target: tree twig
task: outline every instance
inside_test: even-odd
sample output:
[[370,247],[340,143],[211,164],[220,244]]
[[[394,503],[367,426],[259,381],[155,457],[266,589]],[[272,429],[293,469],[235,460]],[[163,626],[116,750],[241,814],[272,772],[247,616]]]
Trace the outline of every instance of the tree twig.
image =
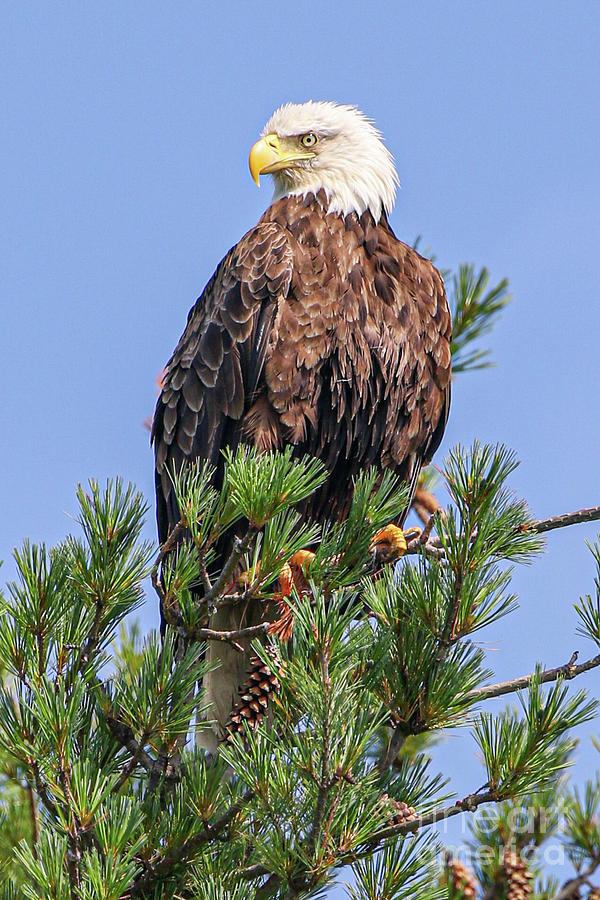
[[143,752],[143,746],[148,736],[145,732],[138,743],[137,741],[137,749],[133,752],[130,760],[121,773],[111,790],[113,794],[118,793],[118,792],[132,774],[140,761],[140,758]]
[[36,798],[32,787],[28,780],[25,783],[25,790],[27,794],[28,802],[30,811],[32,830],[32,846],[31,848],[34,859],[38,860],[38,851],[37,847],[39,840],[39,819]]
[[371,856],[378,845],[389,838],[414,832],[465,812],[473,812],[481,805],[492,802],[499,802],[502,798],[497,796],[493,791],[488,790],[469,795],[449,806],[433,810],[410,821],[388,826],[373,834],[364,849],[345,854],[335,865],[348,865],[360,859]]
[[569,661],[561,666],[541,671],[539,675],[534,672],[520,677],[495,684],[474,689],[465,695],[469,701],[481,701],[497,697],[527,688],[535,678],[539,678],[541,683],[549,683],[564,678],[569,680],[600,665],[600,654],[580,664],[575,664],[579,654],[575,651]]
[[241,540],[237,537],[234,538],[231,552],[218,578],[214,584],[212,589],[204,596],[203,601],[209,606],[221,597],[220,596],[231,577],[237,564],[243,555],[248,549],[258,530],[255,526],[249,524],[246,532],[244,536]]
[[407,542],[407,547],[404,555],[413,555],[423,553],[436,559],[441,560],[445,559],[445,553],[441,546],[440,539],[436,536],[431,536],[423,542],[422,535],[418,535]]
[[241,639],[258,636],[266,634],[269,626],[269,622],[264,622],[259,624],[242,628],[237,630],[227,631],[221,631],[202,627],[193,629],[188,636],[191,641],[209,640],[226,642],[230,644],[239,652],[245,652],[245,648],[237,642]]
[[58,808],[50,797],[47,788],[42,779],[40,771],[39,764],[34,760],[30,760],[29,763],[34,780],[35,790],[43,804],[53,817],[58,820],[60,818]]
[[94,685],[102,695],[105,707],[100,704],[107,725],[112,735],[148,772],[152,772],[156,761],[144,750],[142,745],[136,740],[133,730],[125,723],[121,721],[113,707],[111,699],[104,684],[97,678]]
[[600,859],[594,859],[588,867],[581,874],[566,882],[556,895],[551,900],[571,900],[576,894],[577,888],[586,883],[587,881],[594,873],[600,865]]
[[435,514],[429,515],[429,517],[419,537],[419,541],[422,545],[426,545],[430,537],[436,522],[436,518]]
[[160,579],[160,567],[167,554],[173,550],[184,531],[187,527],[187,523],[183,518],[174,526],[167,539],[161,546],[153,567],[151,573],[151,579],[153,586],[161,601],[161,605],[166,599],[165,592]]
[[[474,812],[480,806],[487,803],[498,802],[504,798],[496,795],[493,791],[487,790],[468,795],[449,806],[438,808],[409,821],[385,827],[372,835],[367,844],[363,849],[346,853],[335,862],[336,867],[350,864],[358,860],[372,855],[378,844],[392,837],[414,832],[422,828],[430,826],[466,812]],[[260,864],[255,864],[241,870],[236,873],[246,880],[251,880],[269,874],[269,870]]]
[[543,533],[552,530],[566,527],[571,525],[600,520],[600,505],[595,507],[585,508],[572,512],[555,516],[545,519],[538,520],[529,528],[525,527],[521,530],[526,531],[532,530],[536,533]]
[[396,727],[391,735],[385,752],[379,761],[378,766],[379,771],[383,773],[388,768],[393,764],[404,741],[405,735],[403,731],[398,727]]
[[[583,523],[600,520],[600,506],[594,506],[536,521],[519,527],[519,531],[540,534],[553,530]],[[428,537],[425,544],[421,544],[422,534],[421,538],[417,537],[408,542],[406,554],[411,555],[424,551],[429,555],[435,558],[441,559],[445,557],[440,538],[435,535]]]
[[219,837],[224,830],[235,817],[254,796],[254,792],[249,790],[236,802],[230,806],[213,824],[207,824],[203,830],[183,842],[180,846],[168,851],[161,859],[141,874],[133,884],[127,895],[132,898],[142,896],[158,883],[159,879],[167,876],[172,869],[191,859],[197,851],[205,844]]
[[328,646],[321,646],[321,653],[320,666],[325,696],[325,704],[319,778],[318,782],[318,791],[311,832],[308,844],[309,848],[309,853],[313,853],[319,839],[326,806],[331,788],[330,769],[330,750],[331,704],[330,698],[331,690],[331,682],[329,671]]

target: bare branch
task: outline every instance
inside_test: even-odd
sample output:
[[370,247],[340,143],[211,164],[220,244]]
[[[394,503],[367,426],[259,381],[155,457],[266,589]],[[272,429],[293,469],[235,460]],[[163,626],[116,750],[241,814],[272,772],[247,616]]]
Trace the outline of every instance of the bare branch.
[[245,880],[252,880],[263,876],[269,874],[269,870],[261,864],[254,864],[238,871],[235,873]]
[[591,863],[589,867],[584,870],[581,874],[566,882],[556,895],[551,900],[570,900],[577,895],[577,888],[586,883],[590,877],[597,869],[600,865],[600,859],[594,859]]
[[584,508],[573,512],[555,516],[549,518],[536,521],[531,528],[523,528],[524,531],[532,530],[537,533],[543,533],[551,530],[566,527],[571,525],[600,520],[600,506],[596,506],[589,508]]
[[539,678],[541,683],[548,683],[563,678],[569,680],[600,665],[600,654],[580,664],[575,664],[579,654],[575,652],[566,664],[550,669],[544,670],[540,673],[532,673],[510,680],[472,690],[466,694],[466,699],[475,702],[497,697],[527,688],[535,678]]
[[408,541],[405,555],[413,555],[423,553],[436,559],[441,560],[445,559],[445,553],[441,546],[440,539],[436,536],[432,536],[426,537],[424,543],[422,539],[425,529],[421,534]]
[[419,541],[422,545],[426,545],[430,537],[434,527],[436,520],[435,514],[429,515],[429,517],[419,537]]
[[264,622],[259,624],[231,631],[220,631],[208,628],[194,628],[188,635],[189,640],[193,641],[208,640],[226,642],[230,644],[239,652],[245,652],[245,648],[237,642],[241,639],[259,636],[266,634],[269,626],[269,622]]

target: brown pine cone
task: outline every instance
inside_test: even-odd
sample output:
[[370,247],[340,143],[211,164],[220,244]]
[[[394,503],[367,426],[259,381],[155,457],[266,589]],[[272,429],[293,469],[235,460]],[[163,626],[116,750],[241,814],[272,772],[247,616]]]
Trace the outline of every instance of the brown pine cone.
[[463,862],[458,859],[450,859],[446,862],[447,874],[447,881],[452,887],[453,893],[466,900],[475,900],[477,888],[477,882],[473,873]]
[[240,698],[234,707],[231,714],[227,729],[230,735],[244,730],[244,721],[250,728],[255,729],[262,722],[268,707],[270,694],[278,692],[280,685],[276,670],[281,668],[274,660],[272,667],[266,665],[257,657],[252,657],[249,663],[247,678],[239,690]]
[[404,802],[390,798],[387,793],[383,793],[379,799],[380,804],[391,814],[388,820],[388,825],[399,825],[414,821],[417,817],[415,809]]
[[506,900],[525,900],[532,895],[532,886],[531,882],[533,877],[529,871],[526,864],[519,854],[507,847],[505,850],[503,860],[503,867],[506,880]]
[[592,887],[587,896],[587,900],[600,900],[600,887]]

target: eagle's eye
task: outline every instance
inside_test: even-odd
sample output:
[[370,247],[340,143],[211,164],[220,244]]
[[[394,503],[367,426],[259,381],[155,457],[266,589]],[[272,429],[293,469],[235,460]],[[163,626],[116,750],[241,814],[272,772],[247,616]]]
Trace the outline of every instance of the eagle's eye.
[[301,141],[302,145],[306,148],[312,148],[317,144],[318,140],[317,135],[311,132],[306,134],[301,137]]

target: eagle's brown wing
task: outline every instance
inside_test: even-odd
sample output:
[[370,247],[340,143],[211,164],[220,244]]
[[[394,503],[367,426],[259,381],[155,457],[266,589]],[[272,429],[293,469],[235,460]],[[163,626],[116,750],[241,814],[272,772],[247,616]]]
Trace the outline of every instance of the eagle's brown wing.
[[166,368],[162,392],[157,403],[152,430],[156,461],[157,516],[160,542],[164,541],[179,515],[170,476],[186,460],[205,459],[217,466],[221,462],[220,451],[225,446],[235,447],[241,437],[241,420],[251,401],[264,366],[266,347],[278,300],[287,294],[292,274],[292,256],[286,231],[275,223],[262,223],[252,230],[227,254],[189,314],[186,328]]

